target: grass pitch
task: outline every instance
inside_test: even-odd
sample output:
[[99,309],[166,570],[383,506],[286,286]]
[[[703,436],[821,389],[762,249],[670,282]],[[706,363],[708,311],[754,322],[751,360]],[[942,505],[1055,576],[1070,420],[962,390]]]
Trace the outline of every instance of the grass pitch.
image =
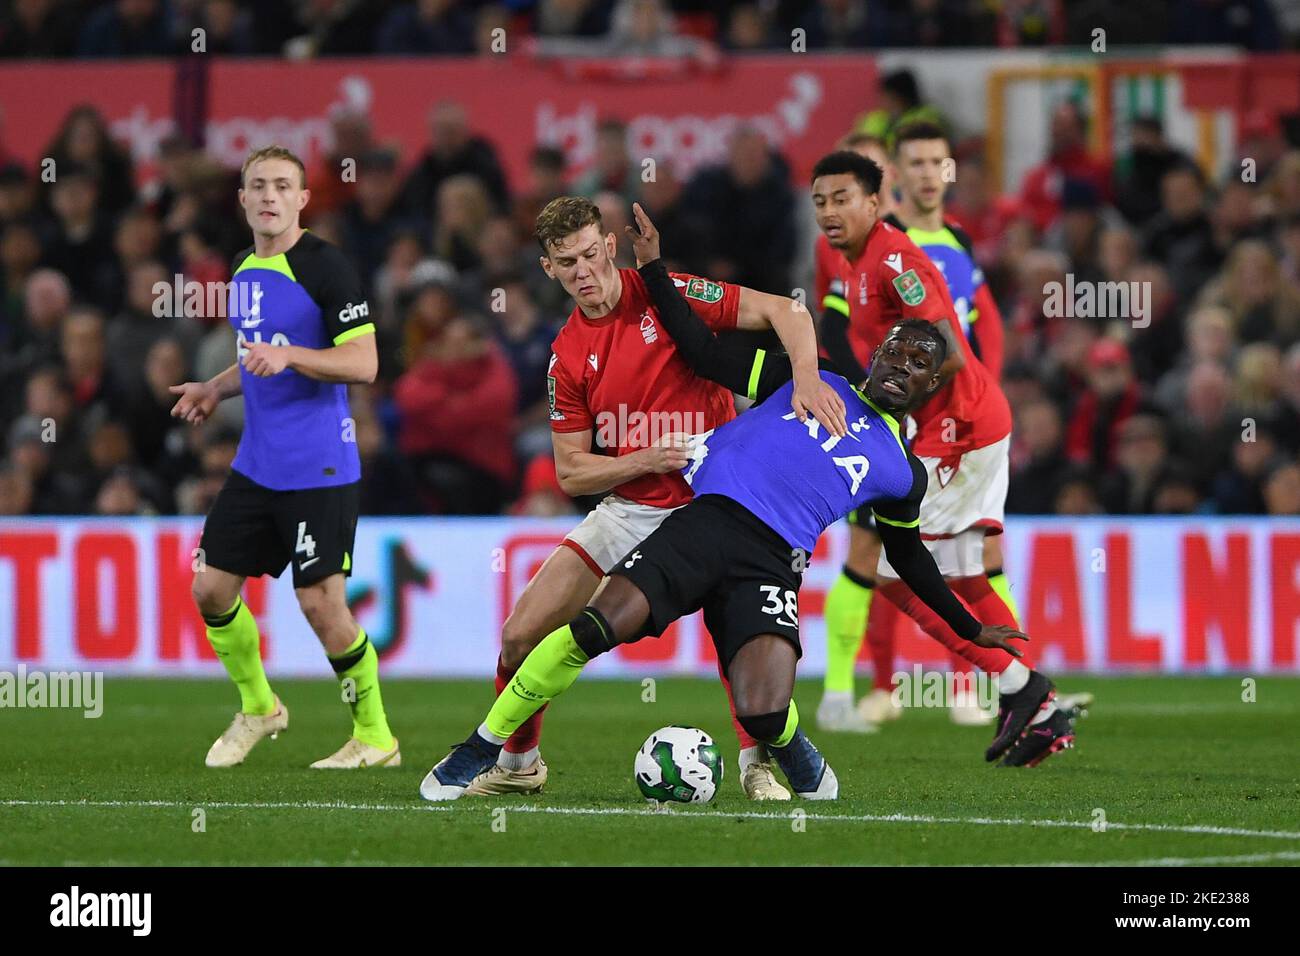
[[[812,725],[820,683],[801,681],[796,695],[807,729],[839,774],[842,799],[834,803],[750,804],[740,792],[724,695],[716,681],[659,680],[654,703],[644,703],[640,682],[582,680],[547,713],[543,746],[551,778],[544,795],[430,805],[418,798],[418,783],[430,766],[482,719],[492,696],[489,682],[386,681],[383,695],[406,762],[401,768],[354,772],[311,771],[308,763],[335,750],[351,727],[334,681],[276,681],[292,717],[288,733],[260,743],[243,767],[222,771],[205,769],[203,755],[239,705],[235,689],[223,681],[106,680],[103,717],[91,721],[70,710],[0,711],[0,864],[158,865],[475,864],[577,865],[1238,864],[1295,865],[1300,858],[1300,679],[1260,679],[1255,703],[1243,703],[1240,678],[1073,678],[1061,682],[1062,691],[1092,689],[1099,699],[1078,729],[1077,749],[1054,756],[1033,771],[992,768],[981,759],[990,731],[952,726],[943,711],[914,710],[871,737],[821,733]],[[633,755],[650,731],[672,722],[699,725],[723,743],[727,777],[712,804],[655,813],[643,803],[632,779]]]

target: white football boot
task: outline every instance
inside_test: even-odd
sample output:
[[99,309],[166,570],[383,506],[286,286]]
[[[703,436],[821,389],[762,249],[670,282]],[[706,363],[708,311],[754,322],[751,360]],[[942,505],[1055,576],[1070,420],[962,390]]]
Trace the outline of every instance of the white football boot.
[[511,794],[529,794],[542,792],[549,773],[547,767],[540,755],[527,767],[521,770],[508,769],[498,764],[476,777],[464,791],[465,796],[491,796]]
[[878,726],[866,719],[854,705],[851,694],[846,692],[842,695],[824,694],[819,705],[816,715],[816,722],[819,729],[830,732],[845,732],[863,734],[870,734],[878,732]]
[[903,709],[894,700],[891,692],[882,688],[874,688],[870,693],[859,701],[857,707],[859,714],[867,721],[877,726],[885,722],[897,720],[903,715]]
[[368,744],[352,736],[339,750],[329,756],[316,761],[309,766],[313,769],[365,769],[375,767],[400,767],[401,758],[398,740],[394,736],[392,747],[386,750]]
[[228,728],[212,745],[205,758],[205,766],[213,768],[232,767],[241,764],[253,747],[267,735],[273,739],[287,728],[289,715],[281,700],[275,696],[276,708],[271,714],[262,716],[237,713]]

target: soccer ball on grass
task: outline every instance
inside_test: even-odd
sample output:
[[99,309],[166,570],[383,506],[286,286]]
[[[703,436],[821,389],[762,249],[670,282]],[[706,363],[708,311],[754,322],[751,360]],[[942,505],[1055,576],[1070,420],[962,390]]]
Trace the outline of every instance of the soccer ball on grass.
[[723,778],[724,768],[720,749],[708,734],[696,728],[674,725],[657,730],[649,736],[636,755],[634,773],[637,784],[645,799],[657,803],[706,803],[712,800]]

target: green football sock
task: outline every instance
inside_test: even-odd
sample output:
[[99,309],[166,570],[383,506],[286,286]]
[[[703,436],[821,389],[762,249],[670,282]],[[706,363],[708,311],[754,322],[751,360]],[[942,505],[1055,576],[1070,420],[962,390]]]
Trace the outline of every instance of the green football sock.
[[498,739],[506,739],[535,712],[572,685],[589,659],[574,640],[570,626],[566,625],[548,635],[532,650],[518,669],[507,688],[498,696],[485,721],[485,728]]
[[1000,567],[988,574],[988,580],[991,587],[1003,600],[1019,625],[1022,620],[1020,612],[1011,591],[1011,587],[1006,575]]
[[793,699],[791,699],[788,710],[787,720],[784,729],[781,734],[776,740],[772,742],[773,746],[780,748],[788,745],[794,737],[798,728],[799,720],[798,709]]
[[214,618],[205,618],[207,639],[241,694],[242,713],[252,715],[269,715],[276,709],[275,697],[267,680],[260,655],[260,640],[255,618],[241,599],[237,598],[235,603],[226,613]]
[[330,663],[341,681],[351,681],[352,685],[345,685],[348,692],[345,696],[350,706],[353,720],[353,736],[365,743],[383,750],[392,749],[394,741],[384,711],[379,681],[377,653],[362,628],[356,640],[343,654],[329,656]]
[[826,595],[824,610],[827,638],[827,660],[824,686],[825,692],[842,692],[853,693],[855,664],[864,638],[869,609],[874,591],[864,580],[845,569],[837,578]]

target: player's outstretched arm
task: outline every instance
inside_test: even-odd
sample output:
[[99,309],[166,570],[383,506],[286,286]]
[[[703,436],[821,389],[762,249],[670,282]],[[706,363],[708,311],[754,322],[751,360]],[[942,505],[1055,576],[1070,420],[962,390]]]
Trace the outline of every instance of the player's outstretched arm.
[[1029,638],[1020,631],[1000,625],[983,625],[968,612],[954,593],[950,590],[920,536],[919,527],[897,525],[877,514],[877,529],[888,561],[898,573],[901,580],[959,636],[982,647],[1003,649],[1018,659],[1024,653],[1010,642],[1014,640],[1025,641]]

